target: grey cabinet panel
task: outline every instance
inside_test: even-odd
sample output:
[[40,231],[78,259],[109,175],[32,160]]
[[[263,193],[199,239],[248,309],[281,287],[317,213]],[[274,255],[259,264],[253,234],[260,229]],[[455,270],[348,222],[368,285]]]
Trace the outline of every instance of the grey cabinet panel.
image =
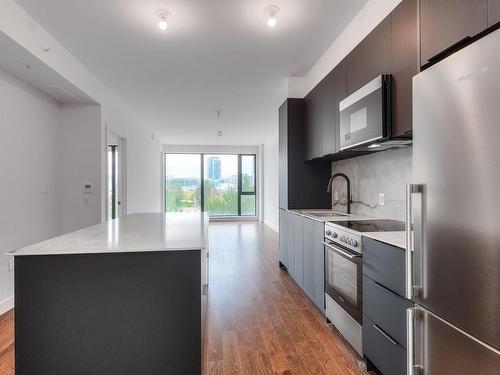
[[315,234],[314,227],[315,221],[305,218],[303,220],[303,231],[304,235],[303,239],[304,243],[303,248],[304,249],[303,256],[303,269],[304,281],[303,288],[306,293],[310,299],[314,301],[316,296],[314,273],[315,259]]
[[364,316],[363,323],[363,352],[376,367],[385,375],[402,375],[406,374],[406,350],[395,342],[390,338],[372,321],[368,317]]
[[466,37],[475,35],[487,28],[488,18],[488,0],[420,0],[421,40],[421,63],[424,64],[432,57],[445,50]]
[[363,274],[387,288],[401,295],[405,295],[405,250],[394,246],[392,246],[363,236]]
[[367,316],[402,346],[406,348],[406,310],[414,305],[411,302],[401,297],[379,285],[364,275],[363,280],[363,314]]
[[280,106],[279,111],[279,207],[284,209],[288,208],[288,102],[285,102]]
[[320,82],[305,98],[306,112],[306,160],[312,160],[321,157],[322,131],[322,86]]
[[283,266],[287,268],[289,267],[288,262],[288,233],[289,229],[288,225],[287,212],[281,208],[279,211],[279,260]]
[[324,257],[324,247],[323,243],[324,237],[324,223],[320,222],[314,222],[314,273],[315,295],[314,301],[317,306],[323,314],[325,310],[324,283],[324,272],[325,268]]
[[494,25],[495,23],[500,22],[500,0],[488,0],[488,27]]
[[386,17],[366,38],[361,41],[347,57],[347,95],[351,94],[379,75],[390,73],[391,69],[391,21],[390,17]]
[[325,191],[330,175],[330,164],[320,162],[306,163],[306,147],[305,110],[304,99],[288,99],[279,107],[279,196],[280,208],[285,209],[322,208],[331,208],[331,195]]
[[391,14],[392,29],[391,34],[391,73],[393,77],[392,88],[393,111],[392,124],[392,136],[396,137],[403,136],[407,136],[412,129],[412,77],[418,73],[420,64],[418,51],[419,49],[418,26],[418,0],[404,0],[397,6]]
[[295,280],[295,238],[294,233],[295,215],[291,214],[290,212],[286,212],[287,233],[288,255],[288,272]]
[[304,221],[303,217],[297,215],[293,215],[293,219],[294,223],[293,227],[294,245],[294,272],[293,276],[295,281],[303,288],[304,278],[303,272],[304,262]]
[[323,81],[322,96],[322,141],[321,152],[322,156],[333,154],[340,151],[339,130],[340,119],[339,104],[347,95],[347,80],[345,63],[341,62],[327,75]]

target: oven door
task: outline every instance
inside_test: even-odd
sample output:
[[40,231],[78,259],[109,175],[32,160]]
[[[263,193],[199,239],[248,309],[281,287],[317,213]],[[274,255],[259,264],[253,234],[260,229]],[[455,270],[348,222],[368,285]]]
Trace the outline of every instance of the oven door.
[[360,324],[362,324],[362,259],[361,254],[355,253],[343,247],[341,247],[326,239],[324,243],[325,255],[325,289],[327,294],[336,302],[354,319]]
[[391,75],[381,75],[339,103],[340,119],[340,149],[344,150],[363,145],[388,137],[390,135],[391,123],[391,101],[390,97],[391,79]]

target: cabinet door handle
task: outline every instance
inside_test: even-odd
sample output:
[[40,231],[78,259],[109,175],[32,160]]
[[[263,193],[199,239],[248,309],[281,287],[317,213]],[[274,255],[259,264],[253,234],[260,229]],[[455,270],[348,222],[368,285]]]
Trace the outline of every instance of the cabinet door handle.
[[392,344],[397,345],[397,342],[394,340],[388,335],[380,328],[375,324],[373,324],[373,328],[374,328],[388,340],[392,343]]

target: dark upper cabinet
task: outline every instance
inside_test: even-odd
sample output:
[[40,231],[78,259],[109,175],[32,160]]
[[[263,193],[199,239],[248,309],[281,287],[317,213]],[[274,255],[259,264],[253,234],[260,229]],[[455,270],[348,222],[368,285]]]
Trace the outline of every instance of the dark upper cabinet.
[[488,0],[420,0],[421,56],[421,62],[423,66],[429,59],[450,47],[468,36],[473,36],[487,28],[488,22]]
[[371,33],[356,46],[346,58],[347,62],[347,95],[351,94],[375,78],[379,75],[391,72],[391,21],[390,17],[386,17]]
[[346,84],[346,73],[345,64],[341,61],[325,78],[322,82],[322,137],[321,152],[322,156],[334,154],[339,151],[340,147],[339,136],[339,123],[340,119],[339,106],[339,102],[345,98],[347,89]]
[[488,26],[492,26],[496,23],[500,22],[500,0],[489,0],[488,3]]
[[312,163],[306,163],[306,150],[305,103],[304,99],[288,99],[279,107],[279,196],[280,208],[285,209],[331,208],[331,196],[326,190],[330,174],[330,163],[320,161]]
[[420,65],[418,50],[419,41],[418,36],[418,0],[403,0],[394,10],[391,14],[391,21],[392,25],[391,38],[392,49],[391,58],[391,68],[390,72],[393,76],[392,99],[393,116],[392,121],[392,136],[397,137],[409,136],[412,129],[412,77],[418,73]]
[[312,160],[321,157],[322,129],[322,84],[320,83],[305,97],[306,115],[306,156],[307,160]]

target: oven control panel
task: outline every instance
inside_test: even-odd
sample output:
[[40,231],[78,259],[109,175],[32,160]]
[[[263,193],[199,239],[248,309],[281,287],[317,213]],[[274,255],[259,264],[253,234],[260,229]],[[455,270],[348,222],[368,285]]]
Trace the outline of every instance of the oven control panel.
[[335,243],[345,247],[358,253],[362,253],[361,244],[361,236],[349,231],[344,230],[343,228],[332,223],[325,223],[325,238]]

